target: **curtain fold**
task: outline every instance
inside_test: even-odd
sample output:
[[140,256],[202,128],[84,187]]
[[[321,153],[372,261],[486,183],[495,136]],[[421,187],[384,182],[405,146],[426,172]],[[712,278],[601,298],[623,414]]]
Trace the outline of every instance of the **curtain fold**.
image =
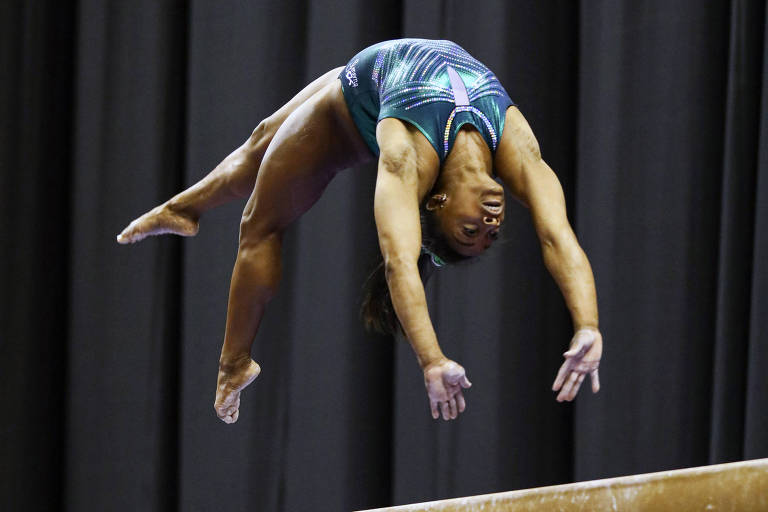
[[755,194],[759,141],[762,69],[763,33],[765,18],[765,3],[756,1],[735,1],[731,4],[728,79],[728,89],[726,103],[719,251],[716,326],[713,365],[713,387],[712,424],[709,459],[711,463],[739,460],[743,458],[745,406],[750,328],[750,305],[754,242]]
[[749,347],[747,356],[746,395],[743,456],[748,459],[764,457],[768,454],[768,416],[765,412],[765,398],[768,392],[768,382],[764,369],[768,363],[768,303],[768,123],[768,81],[764,78],[768,69],[768,17],[764,16],[763,25],[762,70],[760,80],[759,138],[757,156],[757,167],[754,192],[754,246],[752,260],[751,293],[749,325]]
[[601,376],[603,389],[598,396],[581,396],[576,406],[575,477],[579,480],[705,464],[709,459],[710,419],[712,414],[713,364],[717,308],[719,244],[725,109],[728,78],[729,5],[716,2],[704,10],[689,2],[581,2],[580,33],[578,156],[576,206],[578,234],[595,272],[605,348]]
[[0,247],[0,394],[3,410],[0,426],[0,510],[53,509],[63,499],[62,469],[65,454],[64,429],[67,366],[64,361],[69,350],[66,333],[70,310],[67,304],[69,247],[71,154],[69,127],[72,123],[72,91],[74,15],[67,6],[50,3],[5,2],[0,7],[0,68],[4,71],[0,86]]
[[[0,84],[0,225],[4,247],[0,254],[0,393],[7,411],[0,420],[0,508],[11,510],[351,510],[768,456],[768,379],[768,224],[768,95],[765,3],[753,0],[711,2],[617,1],[366,1],[298,0],[263,2],[184,0],[122,3],[81,0],[74,5],[57,2],[8,2],[0,5],[0,64],[11,73]],[[240,418],[234,426],[218,421],[212,407],[242,200],[206,213],[194,239],[154,238],[130,247],[117,246],[114,237],[130,220],[200,179],[247,138],[255,126],[318,75],[340,65],[372,42],[406,36],[453,39],[494,70],[535,131],[544,157],[563,183],[570,217],[595,272],[605,346],[599,395],[591,395],[586,382],[575,404],[556,404],[550,388],[573,329],[561,295],[544,267],[529,212],[510,197],[502,239],[479,261],[436,272],[426,287],[430,310],[443,350],[468,370],[467,411],[454,423],[431,420],[420,371],[407,342],[364,333],[358,318],[361,287],[378,250],[372,212],[375,163],[340,173],[317,204],[285,235],[282,284],[263,321],[252,352],[264,371],[244,393]]]
[[178,354],[180,302],[179,240],[168,239],[129,248],[116,245],[115,236],[132,218],[162,201],[180,187],[184,148],[186,33],[186,4],[179,2],[122,4],[84,1],[79,4],[76,35],[75,112],[72,125],[73,154],[70,264],[68,358],[61,363],[67,365],[66,426],[65,508],[74,510],[131,507],[149,510],[174,508],[177,501]]

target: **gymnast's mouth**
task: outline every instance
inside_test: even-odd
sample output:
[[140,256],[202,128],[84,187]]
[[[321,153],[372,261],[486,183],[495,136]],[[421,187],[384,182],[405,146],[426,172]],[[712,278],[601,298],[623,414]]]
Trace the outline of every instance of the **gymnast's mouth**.
[[488,213],[494,216],[500,215],[503,211],[503,205],[501,201],[495,200],[487,200],[482,203],[483,209]]

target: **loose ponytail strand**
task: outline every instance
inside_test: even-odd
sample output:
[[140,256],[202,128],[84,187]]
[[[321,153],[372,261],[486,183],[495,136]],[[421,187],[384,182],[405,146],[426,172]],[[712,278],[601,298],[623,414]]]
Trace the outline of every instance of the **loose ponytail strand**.
[[[403,334],[403,330],[393,306],[385,274],[385,266],[383,256],[379,253],[374,269],[367,278],[363,286],[363,297],[360,312],[360,316],[367,331],[390,335]],[[446,244],[430,214],[422,210],[421,218],[422,238],[422,247],[420,256],[418,260],[418,270],[424,286],[438,268],[467,259],[454,251]]]
[[[402,327],[395,312],[387,282],[383,257],[379,254],[376,265],[365,281],[363,287],[363,297],[360,312],[361,319],[367,331],[394,336],[398,334],[404,334]],[[418,260],[419,273],[424,286],[436,269],[429,254],[423,251]]]

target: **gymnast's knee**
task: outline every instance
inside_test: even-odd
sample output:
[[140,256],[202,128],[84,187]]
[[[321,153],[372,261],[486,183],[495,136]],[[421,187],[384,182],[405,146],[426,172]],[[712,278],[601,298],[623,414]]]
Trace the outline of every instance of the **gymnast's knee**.
[[239,238],[239,247],[243,249],[256,247],[268,242],[279,241],[282,237],[282,231],[276,224],[265,219],[263,215],[260,215],[253,209],[244,213],[240,221]]
[[260,121],[249,137],[247,143],[250,148],[264,150],[273,137],[279,125],[276,120],[273,119],[273,115]]

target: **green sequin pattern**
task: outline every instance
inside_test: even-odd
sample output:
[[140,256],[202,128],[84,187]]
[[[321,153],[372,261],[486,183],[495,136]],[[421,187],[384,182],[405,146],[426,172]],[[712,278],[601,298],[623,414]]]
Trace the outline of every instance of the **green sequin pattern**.
[[[377,44],[365,50],[352,59],[340,76],[345,96],[353,118],[372,151],[378,155],[378,146],[375,140],[375,123],[384,118],[393,117],[406,121],[416,126],[430,142],[442,161],[450,151],[457,130],[467,122],[480,131],[491,150],[495,151],[502,132],[506,108],[514,104],[496,77],[488,68],[455,43],[444,40],[402,39]],[[448,74],[449,67],[456,71],[464,84],[469,101],[468,105],[457,104]]]

